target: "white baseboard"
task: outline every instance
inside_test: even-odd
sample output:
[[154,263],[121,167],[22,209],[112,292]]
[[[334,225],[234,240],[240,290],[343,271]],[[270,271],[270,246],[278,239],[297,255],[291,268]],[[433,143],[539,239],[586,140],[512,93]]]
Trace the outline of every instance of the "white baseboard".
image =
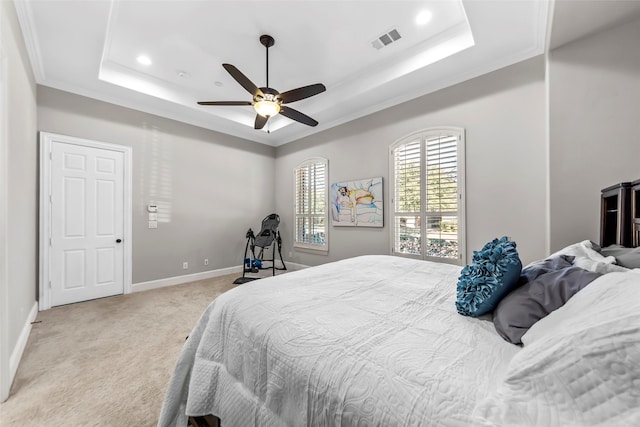
[[[243,266],[236,266],[192,274],[167,278],[144,282],[136,283],[132,285],[132,292],[137,292],[161,288],[195,281],[208,279],[225,275],[236,273],[241,274]],[[287,270],[294,271],[308,268],[310,266],[286,261]]]
[[32,322],[35,321],[38,311],[38,305],[35,301],[19,336],[15,346],[10,356],[9,364],[10,384],[12,383],[14,379],[25,349],[32,327]]
[[225,275],[236,273],[242,273],[242,266],[238,266],[236,267],[231,267],[186,275],[167,278],[144,282],[136,283],[132,285],[132,292],[136,292],[149,290],[191,282],[195,281],[208,279]]
[[[161,288],[195,281],[208,279],[225,275],[236,273],[242,274],[243,266],[236,266],[192,274],[167,278],[144,282],[136,283],[132,285],[132,292],[137,292]],[[287,270],[294,271],[308,268],[310,266],[286,261]]]
[[286,264],[288,269],[294,271],[305,269],[310,267],[311,266],[295,263],[287,261]]

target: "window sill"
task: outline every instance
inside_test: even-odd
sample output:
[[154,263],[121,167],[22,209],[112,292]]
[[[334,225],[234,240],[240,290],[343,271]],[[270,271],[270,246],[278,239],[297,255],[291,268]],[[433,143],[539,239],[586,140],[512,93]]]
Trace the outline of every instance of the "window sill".
[[313,254],[319,255],[323,255],[327,256],[329,251],[327,247],[316,247],[309,245],[294,244],[293,246],[296,251]]

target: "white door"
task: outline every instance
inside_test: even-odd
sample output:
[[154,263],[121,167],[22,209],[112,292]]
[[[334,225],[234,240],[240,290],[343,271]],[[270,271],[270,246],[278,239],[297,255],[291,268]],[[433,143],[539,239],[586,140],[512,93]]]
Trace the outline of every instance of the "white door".
[[53,141],[51,147],[51,223],[50,262],[49,271],[51,306],[55,306],[120,294],[124,292],[124,156],[123,152],[57,141]]

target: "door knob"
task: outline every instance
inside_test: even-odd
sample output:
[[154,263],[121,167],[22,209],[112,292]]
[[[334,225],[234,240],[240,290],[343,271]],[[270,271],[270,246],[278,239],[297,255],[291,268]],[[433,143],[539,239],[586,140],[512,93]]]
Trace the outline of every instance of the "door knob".
[[120,243],[123,241],[120,239],[116,239],[116,243]]

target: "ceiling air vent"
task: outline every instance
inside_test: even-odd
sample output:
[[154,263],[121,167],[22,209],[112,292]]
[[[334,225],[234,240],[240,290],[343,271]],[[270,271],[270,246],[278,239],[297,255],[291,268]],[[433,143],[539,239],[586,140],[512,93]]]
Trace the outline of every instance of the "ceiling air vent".
[[386,46],[400,39],[402,37],[397,30],[398,29],[394,29],[384,34],[372,41],[372,46],[378,50],[385,46]]

